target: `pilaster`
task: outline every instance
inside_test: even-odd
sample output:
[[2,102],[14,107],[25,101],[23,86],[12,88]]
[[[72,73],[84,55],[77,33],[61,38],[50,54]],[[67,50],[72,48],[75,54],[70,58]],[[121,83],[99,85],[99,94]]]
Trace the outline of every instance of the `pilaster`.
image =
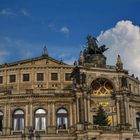
[[48,113],[49,111],[48,118],[49,118],[48,123],[48,128],[47,133],[52,134],[56,133],[56,124],[55,111],[55,106],[54,102],[50,102],[52,103],[49,103],[48,108],[49,108]]

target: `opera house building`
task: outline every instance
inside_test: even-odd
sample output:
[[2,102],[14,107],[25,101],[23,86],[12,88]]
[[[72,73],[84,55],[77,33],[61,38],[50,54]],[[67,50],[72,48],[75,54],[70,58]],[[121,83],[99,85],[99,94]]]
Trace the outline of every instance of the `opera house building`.
[[49,54],[45,46],[43,52],[40,56],[34,58],[7,63],[0,65],[0,140],[140,140],[140,90],[139,86],[140,82],[134,75],[129,75],[128,71],[124,67],[120,55],[114,56],[116,59],[114,66],[106,64],[106,58],[103,52],[108,50],[105,45],[98,46],[97,41],[93,36],[87,36],[87,46],[84,50],[80,52],[79,59],[72,65],[67,64],[62,61],[59,61],[51,57],[51,54]]

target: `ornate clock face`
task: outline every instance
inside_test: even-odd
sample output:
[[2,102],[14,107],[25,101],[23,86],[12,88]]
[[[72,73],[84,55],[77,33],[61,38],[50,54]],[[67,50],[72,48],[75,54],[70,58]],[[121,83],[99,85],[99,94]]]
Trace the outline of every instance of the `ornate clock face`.
[[113,91],[113,87],[112,83],[108,80],[104,78],[99,78],[95,80],[94,80],[91,85],[92,86],[93,94],[96,95],[110,95]]

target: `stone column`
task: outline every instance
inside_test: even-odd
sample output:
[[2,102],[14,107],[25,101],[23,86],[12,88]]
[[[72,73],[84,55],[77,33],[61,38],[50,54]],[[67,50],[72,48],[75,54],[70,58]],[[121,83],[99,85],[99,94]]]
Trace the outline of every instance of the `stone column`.
[[35,68],[32,68],[31,79],[31,83],[32,87],[31,87],[33,90],[35,85],[34,84],[36,79],[35,78],[36,74],[35,76]]
[[76,100],[76,110],[77,120],[78,124],[80,120],[79,119],[79,97],[77,97]]
[[78,119],[77,124],[77,130],[84,130],[84,122],[85,118],[84,114],[85,116],[84,111],[84,99],[82,95],[82,93],[76,93],[79,94],[77,96],[76,103],[77,101],[76,107],[77,105],[77,121]]
[[64,81],[64,75],[63,77],[64,71],[62,67],[61,66],[60,72],[58,74],[59,78],[60,76],[59,80],[61,84],[61,89],[64,89],[64,83],[63,85]]
[[12,126],[12,122],[11,118],[12,120],[11,115],[10,105],[8,103],[6,106],[6,122],[7,120],[6,127],[6,134],[9,135],[10,135]]
[[7,124],[8,117],[7,114],[7,106],[5,103],[4,110],[3,125],[3,134],[5,135],[6,134]]
[[21,77],[20,69],[18,69],[17,78],[17,90],[20,91],[20,87]]
[[117,99],[116,103],[117,113],[117,124],[120,124],[120,114],[119,103]]
[[55,106],[54,102],[51,102],[48,106],[49,108],[48,113],[49,111],[48,118],[49,118],[48,125],[48,133],[52,134],[56,133],[56,127],[57,123],[56,125],[55,111]]
[[120,112],[120,124],[123,125],[124,125],[128,122],[127,117],[128,119],[127,113],[127,109],[126,96],[122,95],[120,98],[119,102],[119,106],[120,110],[119,108]]
[[29,132],[28,131],[29,125],[28,119],[29,121],[29,105],[26,105],[25,120],[25,133]]
[[134,120],[133,115],[133,110],[131,105],[130,108],[130,122],[131,120],[130,124],[132,125],[132,128],[134,128],[133,118]]
[[129,123],[129,115],[128,110],[129,112],[128,107],[128,102],[126,98],[124,101],[125,112],[126,116],[125,114],[126,118],[126,123]]
[[55,114],[55,108],[54,103],[51,104],[52,112],[52,124],[54,127],[56,123]]
[[46,79],[46,87],[48,90],[49,86],[48,84],[49,82],[49,71],[48,67],[46,67],[46,77],[44,78],[48,79],[47,81]]
[[7,71],[6,69],[4,74],[5,78],[5,82],[4,83],[6,88],[7,88],[8,80]]
[[128,99],[127,108],[128,119],[128,123],[131,124],[130,115],[130,110],[129,101]]
[[84,104],[84,99],[82,95],[79,99],[79,109],[80,113],[78,114],[80,114],[79,119],[80,123],[83,124],[84,124],[85,120],[85,115],[84,111],[85,113]]
[[33,127],[33,106],[34,105],[30,104],[30,116],[29,121],[30,119],[29,127]]
[[48,120],[47,125],[47,130],[49,134],[50,132],[51,120],[51,116],[52,118],[51,113],[51,104],[49,102],[48,107],[48,112],[47,116]]
[[136,112],[134,106],[133,109],[133,118],[134,128],[137,128],[136,123]]
[[72,111],[73,113],[72,107],[72,103],[70,106],[70,117],[69,115],[70,119],[70,126],[72,126],[73,122],[73,118]]
[[87,102],[87,106],[88,114],[87,112],[88,116],[88,123],[92,123],[90,110],[91,109],[90,106],[90,97],[88,96]]
[[86,95],[84,95],[84,114],[85,122],[88,122],[88,113],[87,102]]
[[76,104],[74,102],[73,107],[73,123],[76,124],[77,122],[77,115],[76,108]]

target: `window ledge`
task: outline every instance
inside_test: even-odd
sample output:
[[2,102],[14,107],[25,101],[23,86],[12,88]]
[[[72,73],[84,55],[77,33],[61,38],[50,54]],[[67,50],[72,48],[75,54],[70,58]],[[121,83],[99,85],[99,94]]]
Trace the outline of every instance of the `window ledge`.
[[13,135],[21,135],[23,132],[23,130],[12,130],[11,133]]
[[57,134],[69,134],[69,129],[58,129],[56,130]]
[[4,132],[0,131],[0,135],[3,135],[3,133]]
[[34,133],[37,134],[46,134],[46,130],[34,130]]

